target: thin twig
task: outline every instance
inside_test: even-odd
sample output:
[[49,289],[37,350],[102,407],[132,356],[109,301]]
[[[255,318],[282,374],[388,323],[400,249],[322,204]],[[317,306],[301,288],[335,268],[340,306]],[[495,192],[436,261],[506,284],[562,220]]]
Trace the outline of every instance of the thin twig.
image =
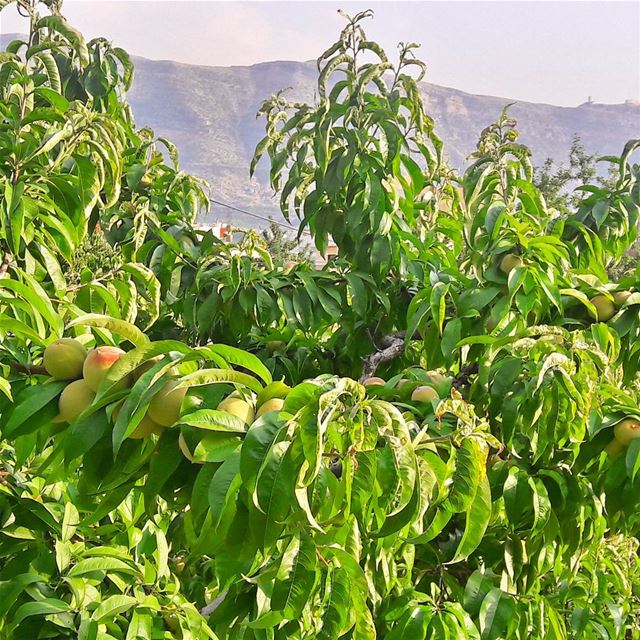
[[35,365],[31,364],[11,363],[11,369],[17,372],[22,373],[29,375],[49,375],[46,369],[42,366]]

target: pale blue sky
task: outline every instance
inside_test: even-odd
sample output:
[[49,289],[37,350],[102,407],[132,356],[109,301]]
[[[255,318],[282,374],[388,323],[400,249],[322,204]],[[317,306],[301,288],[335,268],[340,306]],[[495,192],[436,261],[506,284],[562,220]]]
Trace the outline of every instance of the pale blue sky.
[[[591,95],[595,101],[612,103],[640,97],[640,2],[593,1],[463,2],[340,2],[328,1],[254,2],[90,0],[66,0],[64,14],[90,38],[102,34],[132,53],[155,59],[168,59],[207,65],[244,65],[271,60],[311,60],[335,40],[344,20],[335,13],[339,7],[351,13],[372,7],[376,15],[365,26],[369,37],[380,42],[392,54],[398,41],[414,41],[422,44],[419,56],[428,63],[427,81],[471,92],[569,106],[580,104]],[[0,30],[5,33],[25,28],[13,10],[1,14]]]

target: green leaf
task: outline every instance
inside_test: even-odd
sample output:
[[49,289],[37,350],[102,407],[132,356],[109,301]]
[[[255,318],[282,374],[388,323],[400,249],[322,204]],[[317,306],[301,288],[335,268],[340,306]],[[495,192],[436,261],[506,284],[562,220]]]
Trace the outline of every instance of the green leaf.
[[193,459],[195,463],[218,462],[224,462],[239,451],[242,441],[240,438],[232,433],[212,432],[208,432],[197,445],[193,454]]
[[61,336],[63,332],[63,321],[61,316],[57,313],[52,304],[48,295],[41,285],[32,277],[25,272],[21,272],[21,278],[25,282],[21,282],[6,278],[0,279],[0,290],[4,289],[8,289],[14,292],[21,298],[30,304],[34,311],[47,321],[53,333]]
[[12,333],[16,336],[22,336],[33,341],[36,344],[40,345],[44,344],[44,340],[40,337],[38,333],[22,321],[7,317],[0,317],[0,330],[7,332]]
[[179,450],[178,443],[179,430],[174,429],[164,431],[158,443],[157,448],[152,457],[149,467],[149,472],[144,487],[145,503],[150,506],[156,496],[162,489],[165,484],[177,469],[182,461],[183,457]]
[[73,460],[83,456],[94,447],[107,432],[110,427],[105,411],[98,411],[78,420],[71,425],[67,431],[64,441],[64,459],[67,464]]
[[43,577],[34,573],[25,573],[13,576],[10,580],[0,582],[0,618],[4,619],[7,613],[11,608],[17,602],[20,595],[26,587],[32,584],[45,581]]
[[450,491],[445,504],[446,508],[455,513],[467,511],[477,493],[478,485],[486,475],[485,464],[487,452],[485,446],[481,445],[478,438],[470,437],[465,439],[456,451],[455,458],[455,466]]
[[150,341],[147,336],[135,326],[125,321],[98,314],[86,314],[73,320],[68,324],[68,328],[76,326],[85,326],[103,328],[124,338],[136,346],[141,346],[146,344]]
[[574,637],[578,638],[582,636],[590,620],[590,611],[587,607],[579,606],[575,606],[571,614],[570,622]]
[[630,443],[627,449],[625,459],[627,474],[630,479],[634,481],[637,473],[640,468],[640,439],[633,439]]
[[292,505],[295,499],[294,494],[294,488],[296,475],[289,449],[290,444],[286,442],[276,442],[269,450],[260,469],[256,482],[256,488],[254,492],[254,504],[273,522],[283,522],[291,510]]
[[97,640],[99,627],[97,622],[94,620],[86,619],[81,622],[78,632],[78,640]]
[[7,210],[4,213],[5,220],[3,226],[6,230],[6,238],[10,250],[13,255],[20,255],[21,251],[21,243],[23,232],[24,217],[25,212],[22,200],[25,185],[22,181],[13,186],[8,181],[5,185],[5,201],[2,206]]
[[237,452],[227,458],[216,471],[209,484],[208,495],[208,501],[211,512],[212,524],[214,528],[218,526],[224,510],[231,497],[234,496],[242,484],[240,473],[240,454]]
[[432,317],[437,327],[440,334],[442,334],[446,312],[446,303],[445,296],[448,294],[449,286],[439,281],[432,289],[429,303],[430,303]]
[[138,600],[134,597],[123,595],[115,595],[108,598],[99,605],[92,614],[92,619],[99,623],[113,620],[116,616],[125,612],[138,604]]
[[184,376],[179,382],[176,388],[201,386],[212,384],[221,384],[225,383],[238,384],[246,387],[257,393],[263,388],[260,382],[250,375],[231,370],[223,369],[202,369],[190,374]]
[[491,494],[489,482],[485,474],[478,483],[476,493],[470,506],[466,513],[465,529],[453,558],[448,564],[459,562],[466,559],[478,546],[483,538],[490,520],[492,509],[491,498]]
[[419,508],[420,498],[420,483],[416,482],[414,486],[412,497],[402,510],[386,518],[381,528],[377,531],[371,533],[371,537],[385,537],[398,532],[408,524],[414,521]]
[[509,595],[494,587],[486,596],[482,603],[479,614],[479,619],[481,635],[481,640],[496,640],[506,638],[508,631],[516,620],[516,604],[513,598]]
[[221,356],[229,363],[240,366],[248,370],[257,375],[267,384],[272,382],[271,372],[266,368],[260,359],[256,356],[238,348],[219,344],[207,345],[208,350]]
[[327,586],[326,590],[328,596],[322,616],[322,627],[318,635],[318,640],[334,640],[343,636],[346,631],[346,627],[349,616],[350,606],[350,580],[347,571],[339,567],[332,567],[330,573],[327,577]]
[[144,613],[143,610],[135,610],[132,615],[130,623],[127,632],[126,640],[151,640],[153,632],[153,615],[150,613]]
[[[429,625],[432,619],[433,615],[429,607],[425,606],[413,606],[409,605],[406,612],[403,616],[397,623],[391,633],[385,636],[385,640],[403,640],[406,638],[411,638],[444,637],[444,629],[439,629]],[[427,628],[433,633],[438,635],[427,636]],[[458,638],[459,636],[453,636]]]
[[124,573],[132,575],[139,575],[139,570],[128,563],[115,557],[95,557],[81,560],[68,571],[68,577],[76,577],[97,572],[108,573],[115,572]]
[[240,433],[245,433],[248,427],[242,419],[226,412],[210,409],[200,409],[192,412],[181,417],[179,424],[186,425],[209,431]]
[[260,469],[269,450],[283,427],[283,423],[275,412],[265,414],[252,425],[246,435],[243,442],[241,451],[240,470],[244,484],[249,484],[252,479],[256,477]]
[[361,567],[346,551],[336,547],[322,547],[319,552],[326,558],[334,558],[342,569],[348,574],[350,582],[351,608],[356,612],[355,621],[355,632],[352,638],[360,640],[375,640],[376,632],[371,612],[367,604],[369,596],[369,590],[367,580]]
[[22,623],[22,621],[31,616],[44,616],[64,612],[69,610],[69,605],[65,602],[61,600],[53,598],[46,598],[39,601],[26,603],[20,606],[16,611],[13,617],[12,622],[16,627]]
[[62,527],[62,532],[61,539],[64,541],[69,541],[74,535],[80,520],[79,513],[74,504],[68,501],[65,505]]
[[43,51],[36,54],[34,57],[40,60],[46,72],[51,89],[59,93],[62,92],[60,75],[59,70],[54,57],[49,51]]
[[35,385],[26,388],[16,399],[16,403],[3,430],[5,436],[9,436],[16,433],[19,427],[26,423],[28,419],[37,414],[55,398],[59,395],[68,382],[62,381],[51,381],[45,384]]
[[492,580],[480,571],[477,570],[472,573],[467,582],[464,593],[463,604],[466,611],[472,616],[477,616],[480,610],[482,602],[493,586]]
[[303,534],[293,537],[283,553],[275,580],[271,597],[271,607],[277,611],[283,611],[286,618],[295,619],[300,617],[308,601],[313,600],[318,571],[318,561],[314,542],[310,536]]

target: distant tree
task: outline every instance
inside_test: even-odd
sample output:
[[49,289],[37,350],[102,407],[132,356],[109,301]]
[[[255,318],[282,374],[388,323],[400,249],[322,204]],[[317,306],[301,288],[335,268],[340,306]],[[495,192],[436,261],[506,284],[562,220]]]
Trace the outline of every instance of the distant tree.
[[615,184],[617,175],[615,170],[610,170],[606,177],[599,176],[597,169],[598,154],[591,154],[587,153],[580,137],[576,134],[573,138],[569,154],[569,162],[568,166],[563,163],[558,164],[554,159],[548,157],[540,167],[535,168],[534,175],[534,182],[545,198],[547,205],[556,209],[562,213],[566,213],[577,206],[585,194],[574,190],[577,186],[596,183],[607,188],[612,188]]
[[[597,166],[599,155],[587,153],[579,136],[574,134],[569,154],[569,165],[558,164],[551,158],[547,158],[541,167],[534,169],[534,182],[545,198],[547,205],[565,214],[578,207],[581,201],[589,193],[574,189],[579,186],[589,184],[597,184],[610,191],[614,191],[619,175],[616,165],[611,165],[606,176],[598,175]],[[637,266],[640,253],[640,241],[636,240],[620,261],[609,266],[608,275],[613,280],[618,280],[634,271]]]
[[290,261],[301,263],[305,262],[311,264],[313,260],[311,247],[303,244],[291,234],[284,231],[282,227],[272,220],[268,228],[261,232],[261,237],[266,242],[266,247],[271,255],[273,260],[274,266],[281,266]]

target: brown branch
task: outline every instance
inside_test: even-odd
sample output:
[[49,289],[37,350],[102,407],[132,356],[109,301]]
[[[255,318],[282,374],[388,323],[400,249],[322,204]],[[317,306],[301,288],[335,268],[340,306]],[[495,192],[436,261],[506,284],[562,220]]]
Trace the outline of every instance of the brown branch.
[[213,613],[222,603],[228,593],[228,589],[219,595],[216,599],[209,604],[204,607],[200,610],[201,615],[207,617]]
[[466,366],[461,369],[457,376],[453,379],[452,384],[453,388],[469,387],[471,384],[470,377],[478,373],[479,368],[477,363],[473,363]]
[[5,250],[2,260],[0,264],[0,278],[4,277],[6,274],[10,265],[12,257],[11,253]]
[[362,382],[373,375],[381,364],[391,361],[402,354],[405,344],[405,332],[401,331],[390,335],[384,336],[380,341],[380,347],[375,352],[363,359],[363,371],[359,381]]
[[30,364],[12,363],[11,366],[12,369],[17,372],[22,373],[29,375],[49,375],[46,369],[42,366]]

